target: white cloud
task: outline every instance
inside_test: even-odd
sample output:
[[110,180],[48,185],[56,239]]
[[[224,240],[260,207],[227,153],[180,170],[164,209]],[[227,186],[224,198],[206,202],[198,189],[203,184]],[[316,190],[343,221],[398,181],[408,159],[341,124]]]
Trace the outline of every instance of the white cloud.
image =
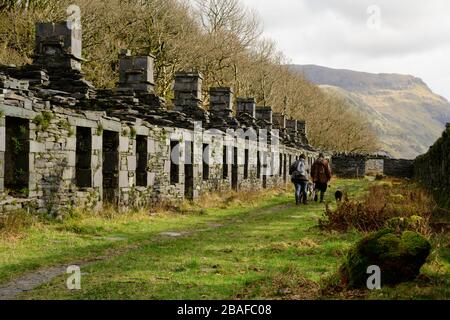
[[[246,5],[254,8],[259,12],[264,24],[265,34],[274,39],[293,63],[304,64],[317,64],[330,67],[350,69],[377,73],[381,72],[411,74],[422,78],[435,92],[443,95],[450,99],[450,18],[450,1],[444,0],[330,0],[242,0]],[[379,30],[368,28],[367,23],[369,16],[366,9],[373,4],[380,8],[381,17]]]

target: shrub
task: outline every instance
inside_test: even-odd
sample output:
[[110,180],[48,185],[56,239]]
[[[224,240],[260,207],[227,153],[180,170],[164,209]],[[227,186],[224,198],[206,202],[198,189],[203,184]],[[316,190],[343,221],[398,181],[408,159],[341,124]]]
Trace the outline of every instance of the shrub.
[[333,230],[344,232],[351,228],[357,229],[358,231],[367,232],[375,231],[388,226],[400,231],[409,230],[416,231],[426,235],[430,234],[429,220],[435,207],[435,204],[431,197],[421,189],[413,185],[393,184],[381,184],[370,187],[366,195],[361,200],[354,200],[344,199],[343,203],[338,203],[337,209],[332,210],[327,203],[324,215],[319,221],[320,227],[324,229]]

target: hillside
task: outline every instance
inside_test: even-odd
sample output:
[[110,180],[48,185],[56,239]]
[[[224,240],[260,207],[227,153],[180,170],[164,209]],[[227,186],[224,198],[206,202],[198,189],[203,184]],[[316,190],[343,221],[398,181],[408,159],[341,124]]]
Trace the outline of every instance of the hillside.
[[414,158],[418,155],[425,153],[441,134],[446,122],[450,122],[450,103],[444,98],[432,92],[421,79],[409,75],[391,74],[375,74],[345,70],[334,69],[312,65],[292,65],[291,68],[312,82],[318,85],[324,90],[345,98],[356,111],[368,115],[371,125],[377,133],[382,143],[380,151],[397,158]]

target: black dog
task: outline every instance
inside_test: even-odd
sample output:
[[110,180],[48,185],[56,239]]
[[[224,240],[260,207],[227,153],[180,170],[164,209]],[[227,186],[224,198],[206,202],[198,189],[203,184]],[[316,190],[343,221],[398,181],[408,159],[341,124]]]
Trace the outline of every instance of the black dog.
[[337,202],[341,202],[342,200],[343,195],[342,191],[338,190],[335,193],[335,198]]

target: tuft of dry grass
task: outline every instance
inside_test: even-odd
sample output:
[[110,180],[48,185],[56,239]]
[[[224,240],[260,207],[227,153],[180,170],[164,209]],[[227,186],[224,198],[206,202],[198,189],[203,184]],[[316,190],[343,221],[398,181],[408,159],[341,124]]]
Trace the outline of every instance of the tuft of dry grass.
[[268,189],[260,190],[245,190],[237,192],[228,190],[221,192],[221,191],[205,193],[194,201],[184,201],[177,207],[175,211],[185,213],[198,213],[203,214],[205,209],[214,207],[222,209],[226,209],[235,206],[240,206],[245,204],[247,206],[255,206],[263,200],[267,199],[280,194],[285,194],[286,190],[285,188],[280,186]]
[[12,211],[7,214],[0,216],[0,237],[9,239],[20,238],[24,230],[33,225],[34,221],[33,216],[23,209]]
[[80,216],[95,216],[104,218],[108,220],[113,220],[125,215],[144,215],[159,216],[167,214],[187,214],[202,215],[206,214],[206,209],[211,208],[217,208],[224,209],[236,206],[257,206],[261,201],[272,197],[276,195],[285,194],[286,190],[284,187],[276,187],[274,188],[261,190],[229,191],[218,191],[205,193],[195,200],[171,201],[161,201],[142,208],[119,209],[115,206],[111,205],[104,205],[101,209],[96,211],[85,209],[74,209],[71,215],[75,217]]

